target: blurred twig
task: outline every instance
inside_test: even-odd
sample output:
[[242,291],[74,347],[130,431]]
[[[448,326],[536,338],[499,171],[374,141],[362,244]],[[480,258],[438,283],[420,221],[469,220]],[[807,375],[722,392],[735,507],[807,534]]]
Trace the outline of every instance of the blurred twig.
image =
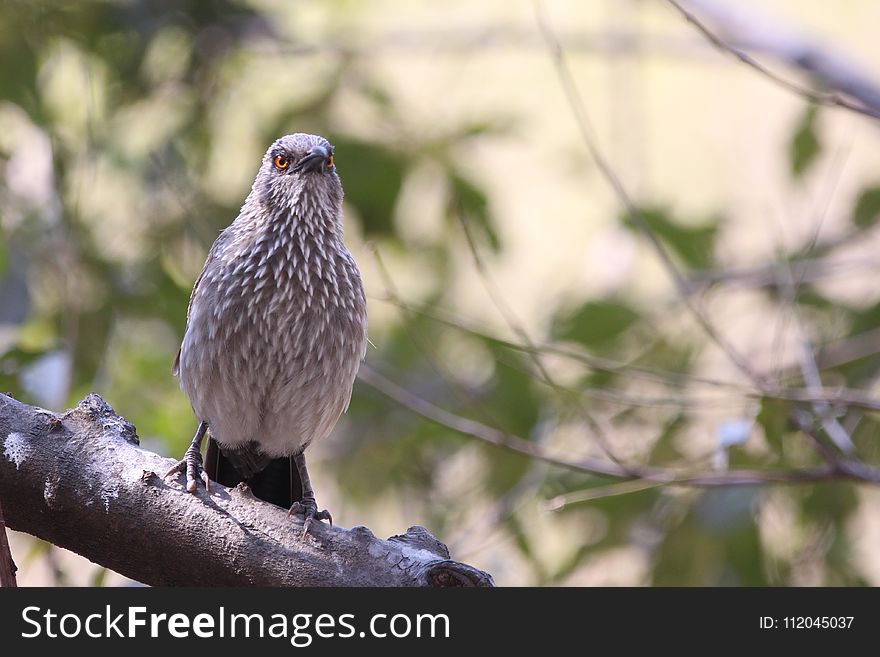
[[478,249],[463,212],[460,206],[456,214],[463,231],[471,257],[478,275],[493,304],[502,316],[509,329],[528,347],[527,353],[538,372],[542,381],[553,390],[561,401],[572,408],[590,428],[599,446],[611,460],[622,467],[626,467],[616,456],[610,446],[603,429],[577,396],[572,391],[560,385],[545,366],[533,341],[524,327],[518,319],[492,278]]
[[[866,391],[840,387],[824,387],[820,389],[788,388],[767,392],[757,392],[738,383],[676,372],[644,367],[580,353],[561,347],[550,345],[536,345],[533,350],[547,354],[551,354],[583,363],[586,367],[602,372],[666,384],[692,385],[701,384],[726,390],[727,396],[736,395],[743,399],[763,400],[768,399],[806,403],[826,402],[836,406],[880,412],[880,400]],[[876,353],[880,348],[880,329],[876,329],[828,347],[825,355],[820,355],[818,362],[821,368],[834,367]],[[504,339],[468,325],[461,320],[409,304],[395,296],[385,296],[382,300],[456,329],[516,351],[529,351],[530,347]],[[684,405],[682,398],[639,397],[625,396],[618,392],[605,390],[609,394],[599,396],[604,400],[633,405],[655,406]],[[704,399],[694,403],[704,403]]]
[[[789,268],[785,267],[784,263],[781,268],[785,277],[785,284],[782,289],[794,322],[795,329],[798,333],[798,363],[808,392],[822,391],[823,385],[816,358],[797,306],[797,288]],[[825,401],[816,401],[811,403],[814,415],[819,419],[826,434],[842,452],[848,455],[854,454],[855,448],[851,438],[842,426],[836,417],[830,416],[831,406]],[[817,438],[814,442],[825,459],[833,462],[837,457]]]
[[[546,20],[540,0],[533,0],[538,25],[546,41],[565,94],[586,146],[602,174],[617,196],[633,223],[640,228],[675,284],[680,297],[705,332],[722,350],[731,362],[754,383],[763,396],[775,396],[779,394],[779,388],[754,369],[750,363],[721,335],[691,295],[688,282],[678,269],[659,239],[650,228],[639,208],[630,196],[624,185],[599,148],[583,102],[558,40]],[[832,472],[852,469],[861,471],[865,466],[858,461],[846,462],[830,457],[808,422],[799,416],[798,409],[793,409],[792,417],[799,425],[804,433],[812,438],[828,461]],[[846,445],[839,432],[835,431],[836,440]],[[681,9],[675,0],[669,0],[672,4]],[[820,404],[816,411],[826,407]],[[819,418],[824,422],[829,418]]]
[[860,102],[854,102],[836,93],[821,92],[796,83],[780,76],[763,65],[742,49],[735,47],[721,38],[706,26],[695,14],[688,10],[677,0],[665,0],[671,5],[709,41],[718,49],[729,54],[776,84],[812,102],[844,108],[874,118],[880,118],[880,89],[859,75],[841,68],[839,61],[831,62],[829,56],[816,49],[805,52],[802,41],[788,53],[783,53],[778,46],[773,48],[777,54],[783,54],[793,64],[821,77],[826,84],[857,97]]
[[[783,278],[782,295],[788,306],[799,338],[798,363],[805,385],[809,391],[817,391],[822,389],[823,385],[815,352],[803,322],[798,305],[798,297],[803,281],[795,278],[786,261],[784,254],[780,253],[779,261]],[[828,214],[828,209],[840,182],[844,170],[852,151],[850,143],[848,148],[841,150],[831,163],[831,184],[822,203],[813,203],[817,213],[814,229],[806,247],[806,252],[809,256],[818,244],[822,229]],[[836,417],[831,416],[831,406],[825,401],[815,401],[811,403],[814,416],[820,419],[821,425],[830,439],[844,454],[852,457],[855,453],[855,446],[850,436]],[[826,459],[835,459],[835,455],[829,453],[824,444],[816,440],[817,447]]]
[[704,384],[710,386],[747,392],[752,390],[740,383],[661,369],[642,366],[633,363],[618,361],[590,354],[581,353],[564,347],[546,344],[536,345],[532,347],[491,334],[447,313],[441,314],[435,310],[413,305],[396,296],[386,295],[381,300],[405,309],[409,312],[421,315],[439,323],[516,351],[527,352],[533,351],[576,361],[596,371],[671,384],[687,385],[694,384]]
[[[461,25],[446,29],[423,29],[415,26],[399,30],[392,30],[358,43],[324,40],[317,42],[292,42],[285,40],[266,41],[264,45],[250,45],[250,51],[269,54],[281,53],[287,56],[304,56],[334,54],[345,56],[380,56],[384,54],[415,56],[436,54],[469,56],[476,52],[492,50],[513,49],[520,52],[526,49],[543,49],[544,43],[530,28],[512,25],[504,26],[472,27]],[[569,31],[560,37],[566,48],[574,52],[621,56],[640,56],[647,53],[686,58],[691,58],[700,52],[702,45],[699,41],[674,34],[636,32],[625,29],[596,31]]]
[[[500,426],[502,424],[478,398],[462,390],[460,385],[444,363],[435,358],[431,349],[422,335],[412,329],[411,322],[405,317],[403,327],[412,343],[421,354],[424,360],[438,378],[444,382],[459,401],[479,414],[486,420]],[[370,248],[376,262],[377,268],[384,285],[386,297],[392,299],[400,298],[398,289],[392,277],[378,248],[375,244],[371,244]],[[409,309],[401,304],[397,306],[405,315],[410,313]]]
[[869,357],[880,353],[880,328],[875,328],[823,346],[818,356],[819,369],[830,369]]
[[880,485],[880,472],[863,464],[842,459],[822,467],[788,470],[754,470],[704,471],[646,466],[622,468],[614,463],[600,459],[586,457],[575,460],[555,456],[542,446],[517,436],[457,415],[439,407],[391,381],[368,365],[361,365],[359,379],[408,409],[447,428],[498,447],[556,466],[588,474],[627,480],[637,479],[662,484],[701,487],[772,484],[789,484],[846,479],[852,479]]
[[[580,406],[580,402],[571,397],[581,395],[613,404],[626,406],[691,408],[698,409],[711,409],[720,404],[740,404],[743,399],[761,398],[751,390],[733,382],[726,382],[673,372],[651,369],[590,356],[550,345],[525,345],[505,340],[468,326],[461,321],[439,315],[435,312],[410,305],[403,301],[390,289],[386,289],[386,295],[380,299],[412,314],[418,314],[476,337],[495,343],[508,349],[533,355],[545,354],[563,357],[581,363],[592,370],[655,382],[664,385],[679,385],[704,384],[723,389],[715,397],[655,396],[638,396],[604,386],[586,386],[582,388],[566,388],[558,384],[553,385],[541,374],[508,360],[504,361],[506,366],[524,372],[561,393],[565,393],[566,399]],[[440,372],[440,367],[426,351],[420,348],[436,373],[449,383],[453,383],[449,376]],[[739,392],[739,396],[731,396],[730,390]]]
[[583,503],[609,497],[628,494],[656,488],[664,484],[656,482],[635,480],[618,482],[604,486],[597,486],[556,496],[544,502],[544,509],[550,511],[559,511],[571,505]]
[[673,282],[681,299],[706,334],[723,352],[736,367],[763,391],[773,390],[771,386],[716,328],[692,296],[690,285],[673,261],[666,248],[650,228],[643,214],[598,146],[584,103],[564,56],[560,43],[545,18],[541,1],[533,0],[538,27],[543,35],[571,110],[584,142],[593,159],[632,222],[644,235]]
[[[709,285],[719,285],[731,287],[758,288],[775,288],[784,286],[786,276],[781,272],[782,263],[775,262],[746,267],[693,271],[688,273],[688,280],[694,292]],[[803,283],[818,282],[835,276],[846,275],[857,269],[874,269],[880,267],[880,261],[875,257],[856,258],[847,260],[835,260],[830,257],[808,258],[797,260],[789,260],[784,264],[789,268],[794,279]]]

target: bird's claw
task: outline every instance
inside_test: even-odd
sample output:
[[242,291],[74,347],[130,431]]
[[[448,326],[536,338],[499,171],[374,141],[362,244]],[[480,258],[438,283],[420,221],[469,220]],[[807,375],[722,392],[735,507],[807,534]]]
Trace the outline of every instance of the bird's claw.
[[210,491],[210,480],[203,467],[203,459],[200,451],[192,446],[185,452],[184,458],[173,466],[163,475],[164,479],[186,472],[186,491],[189,493],[195,493],[199,478],[203,483],[207,492]]
[[319,521],[326,520],[332,525],[333,523],[331,514],[325,509],[319,511],[314,497],[305,497],[300,501],[294,502],[291,506],[288,512],[288,516],[299,515],[303,516],[303,538],[307,534],[313,520]]

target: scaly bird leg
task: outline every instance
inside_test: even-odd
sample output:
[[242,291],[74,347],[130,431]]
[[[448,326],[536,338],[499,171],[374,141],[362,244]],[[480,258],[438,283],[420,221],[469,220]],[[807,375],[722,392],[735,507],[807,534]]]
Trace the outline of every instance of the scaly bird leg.
[[307,532],[313,520],[327,520],[332,526],[332,516],[326,509],[319,511],[311,484],[305,461],[304,454],[301,452],[293,457],[296,465],[301,482],[302,490],[302,499],[292,504],[288,512],[288,516],[295,514],[302,515],[304,519],[303,530],[303,538]]
[[190,446],[185,453],[184,458],[167,471],[162,478],[166,478],[186,471],[186,491],[193,494],[197,487],[197,482],[200,478],[205,486],[206,490],[210,490],[210,481],[203,468],[203,459],[201,453],[201,445],[208,427],[208,423],[201,421]]

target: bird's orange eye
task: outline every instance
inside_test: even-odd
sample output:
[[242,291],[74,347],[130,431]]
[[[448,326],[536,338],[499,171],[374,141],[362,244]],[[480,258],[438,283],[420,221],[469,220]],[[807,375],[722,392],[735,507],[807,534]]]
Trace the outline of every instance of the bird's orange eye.
[[334,166],[334,157],[332,153],[328,158],[326,164],[327,168]]
[[276,168],[280,170],[284,170],[288,168],[289,164],[289,160],[283,155],[276,155],[274,159],[274,164]]

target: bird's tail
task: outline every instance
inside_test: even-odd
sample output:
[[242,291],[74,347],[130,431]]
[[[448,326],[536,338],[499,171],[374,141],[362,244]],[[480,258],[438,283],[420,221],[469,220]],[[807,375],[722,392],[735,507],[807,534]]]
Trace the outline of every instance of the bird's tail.
[[223,452],[215,440],[209,437],[205,457],[205,470],[211,480],[228,487],[233,487],[242,482],[246,483],[256,497],[284,508],[288,510],[293,503],[302,499],[302,486],[293,457],[282,457],[270,460],[261,470],[245,477],[237,466],[234,456],[231,458]]

